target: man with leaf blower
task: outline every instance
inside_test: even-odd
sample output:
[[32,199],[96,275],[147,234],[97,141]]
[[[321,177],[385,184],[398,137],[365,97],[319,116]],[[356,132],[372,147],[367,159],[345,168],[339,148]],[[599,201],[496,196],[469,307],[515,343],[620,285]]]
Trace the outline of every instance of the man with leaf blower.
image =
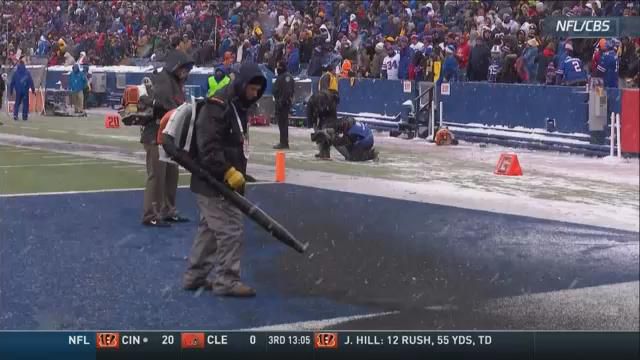
[[[248,154],[248,111],[261,97],[266,87],[266,79],[256,64],[247,63],[242,65],[238,75],[231,84],[207,99],[206,103],[199,110],[195,121],[194,138],[189,154],[198,167],[240,194],[244,193],[245,178]],[[216,295],[238,297],[255,297],[255,290],[240,281],[240,258],[243,240],[243,212],[207,181],[194,174],[191,178],[191,190],[195,193],[200,213],[200,221],[189,259],[189,266],[184,276],[183,285],[186,290],[195,290],[200,288],[211,289]],[[209,276],[212,270],[216,275],[210,281]]]

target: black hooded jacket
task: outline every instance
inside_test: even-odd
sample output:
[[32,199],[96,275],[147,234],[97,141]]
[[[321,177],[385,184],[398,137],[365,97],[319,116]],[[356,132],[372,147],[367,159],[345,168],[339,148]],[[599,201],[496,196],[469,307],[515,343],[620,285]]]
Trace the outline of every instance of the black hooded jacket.
[[488,70],[490,63],[490,50],[484,41],[480,40],[472,49],[470,53],[469,63],[467,73],[470,81],[486,81],[488,74]]
[[[217,179],[223,181],[225,172],[232,167],[246,175],[247,160],[244,155],[243,145],[247,136],[248,111],[260,98],[266,88],[266,79],[256,63],[245,63],[241,67],[237,76],[231,85],[207,100],[206,104],[198,112],[195,125],[195,141],[192,145],[191,154],[198,165]],[[217,192],[199,177],[192,175],[190,188],[195,193],[207,196],[216,196]],[[245,100],[245,90],[247,85],[258,81],[263,86],[257,98],[252,101]],[[237,112],[239,121],[236,117],[234,107]],[[243,188],[238,192],[243,193]]]
[[153,120],[143,126],[141,138],[141,142],[145,144],[156,144],[157,134],[160,121],[165,114],[169,111],[176,108],[185,102],[185,96],[183,90],[183,84],[174,73],[180,68],[186,66],[193,66],[194,62],[188,55],[181,51],[177,50],[173,50],[167,56],[163,70],[152,78],[153,87],[154,91],[153,95],[154,105],[153,103],[154,113]]

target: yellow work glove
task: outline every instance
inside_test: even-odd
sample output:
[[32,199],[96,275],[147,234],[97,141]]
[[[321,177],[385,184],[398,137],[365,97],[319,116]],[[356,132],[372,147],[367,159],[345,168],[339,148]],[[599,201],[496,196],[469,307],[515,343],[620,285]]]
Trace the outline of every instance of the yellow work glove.
[[234,168],[235,167],[231,167],[225,172],[224,177],[225,182],[233,189],[236,190],[240,189],[245,183],[245,179],[242,173]]

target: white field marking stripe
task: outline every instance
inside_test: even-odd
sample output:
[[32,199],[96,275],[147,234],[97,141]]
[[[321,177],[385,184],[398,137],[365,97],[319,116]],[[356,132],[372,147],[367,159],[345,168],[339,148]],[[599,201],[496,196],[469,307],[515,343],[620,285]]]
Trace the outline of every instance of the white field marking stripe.
[[47,167],[70,166],[75,166],[98,165],[102,165],[115,164],[119,162],[112,161],[114,162],[104,161],[102,162],[71,162],[67,163],[47,164],[35,164],[13,165],[0,165],[0,168],[18,168],[39,167]]
[[69,133],[69,131],[62,130],[49,129],[46,131],[50,132],[57,133]]
[[143,164],[132,164],[130,165],[121,165],[111,166],[114,168],[119,169],[134,168],[138,168],[146,166]]
[[35,152],[39,152],[41,151],[37,150],[21,148],[21,149],[4,150],[0,152],[4,153],[26,153]]
[[400,311],[391,311],[393,312],[372,313],[374,314],[359,315],[340,317],[328,319],[316,320],[301,322],[272,325],[248,329],[242,329],[242,331],[292,331],[319,330],[324,329],[344,323],[352,321],[398,314]]
[[87,157],[85,158],[75,158],[67,160],[69,162],[84,162],[99,161],[104,159],[96,158]]
[[[146,190],[143,188],[117,188],[112,189],[102,189],[92,190],[72,191],[52,192],[30,193],[6,194],[0,194],[0,198],[22,197],[41,196],[69,195],[80,194],[104,193],[113,192],[141,191]],[[246,183],[247,186],[257,185],[270,184],[269,182],[263,182],[259,183]],[[181,185],[177,187],[180,188],[187,189],[191,186],[187,185]]]
[[22,126],[18,126],[22,129],[35,130],[39,130],[41,129],[36,127]]
[[69,154],[67,155],[47,155],[43,156],[43,159],[55,159],[68,158],[72,158],[75,156],[73,155]]

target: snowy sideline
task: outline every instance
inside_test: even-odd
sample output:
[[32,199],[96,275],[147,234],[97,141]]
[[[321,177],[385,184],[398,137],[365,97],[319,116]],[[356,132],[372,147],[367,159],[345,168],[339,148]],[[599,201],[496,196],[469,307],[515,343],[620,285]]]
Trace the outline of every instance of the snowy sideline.
[[[287,169],[286,182],[292,184],[347,192],[444,205],[553,220],[639,232],[639,212],[637,208],[599,203],[595,204],[547,199],[536,199],[517,193],[513,195],[460,186],[452,182],[432,181],[416,183],[367,177],[342,175],[333,173],[307,170]],[[104,146],[95,146],[91,149],[83,150],[71,147],[65,148],[68,142],[48,139],[42,139],[16,135],[0,134],[0,144],[14,146],[29,143],[25,148],[57,152],[102,159],[109,161],[121,161],[139,164],[144,164],[144,159],[138,154],[124,152],[120,149]],[[605,178],[609,181],[616,179],[624,183],[630,182],[638,185],[638,163],[619,163],[575,156],[567,156],[572,167],[581,168],[585,176],[596,180]],[[537,154],[526,161],[528,166],[533,167],[537,162],[542,167],[556,168],[560,159],[552,154]],[[250,163],[248,172],[259,179],[274,179],[274,167]],[[498,148],[487,156],[487,161],[495,162],[495,155],[505,150]],[[469,151],[456,151],[455,156],[470,157]],[[383,140],[393,143],[407,141],[399,139],[390,138]],[[408,142],[414,146],[421,146],[427,142],[422,143]],[[307,130],[291,129],[298,132]],[[446,156],[452,156],[450,151]],[[611,169],[621,169],[616,172]]]

